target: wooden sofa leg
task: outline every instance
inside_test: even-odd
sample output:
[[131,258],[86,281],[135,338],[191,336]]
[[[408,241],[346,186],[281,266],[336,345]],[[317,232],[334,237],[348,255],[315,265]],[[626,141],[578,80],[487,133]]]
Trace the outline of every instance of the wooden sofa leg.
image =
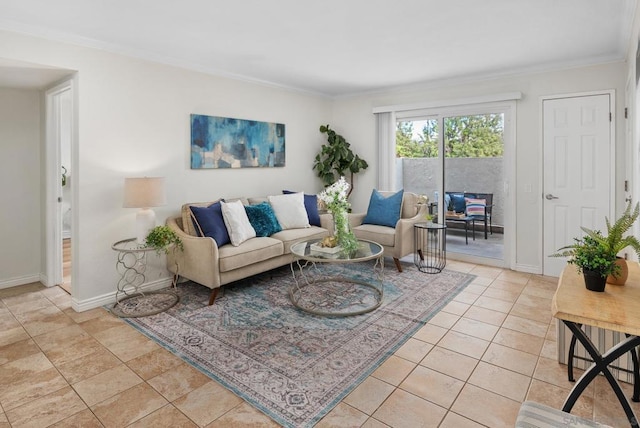
[[394,261],[398,272],[403,272],[402,267],[398,258],[393,258]]
[[213,305],[214,302],[218,292],[218,288],[214,288],[211,293],[210,295],[209,304],[210,306]]

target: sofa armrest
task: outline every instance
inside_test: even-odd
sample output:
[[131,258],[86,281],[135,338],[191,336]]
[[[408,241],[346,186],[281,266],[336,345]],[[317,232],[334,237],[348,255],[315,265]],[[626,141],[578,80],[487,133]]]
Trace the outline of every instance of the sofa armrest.
[[182,241],[184,248],[183,252],[176,248],[167,255],[167,269],[173,273],[184,277],[213,289],[220,286],[219,265],[219,256],[217,244],[212,238],[206,237],[195,237],[185,233],[178,223],[182,218],[179,216],[167,218],[166,225],[174,231]]

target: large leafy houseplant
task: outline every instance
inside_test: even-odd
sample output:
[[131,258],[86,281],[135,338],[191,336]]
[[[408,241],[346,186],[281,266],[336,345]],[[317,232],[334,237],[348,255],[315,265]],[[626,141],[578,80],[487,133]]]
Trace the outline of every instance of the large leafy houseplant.
[[368,163],[353,152],[350,147],[350,143],[347,142],[344,137],[338,134],[327,125],[321,125],[319,131],[327,134],[327,143],[322,146],[320,151],[315,158],[313,168],[321,179],[326,188],[335,182],[341,177],[349,173],[351,187],[347,196],[348,197],[353,189],[353,175],[368,167]]

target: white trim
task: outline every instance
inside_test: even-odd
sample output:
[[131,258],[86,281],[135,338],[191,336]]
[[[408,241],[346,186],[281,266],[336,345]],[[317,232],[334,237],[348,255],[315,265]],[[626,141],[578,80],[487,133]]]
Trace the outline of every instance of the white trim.
[[446,107],[465,106],[477,104],[484,104],[505,101],[514,101],[519,100],[523,97],[521,92],[511,92],[509,93],[505,93],[458,99],[448,100],[422,102],[409,104],[381,106],[372,108],[374,114],[378,113],[395,112],[417,110],[440,108]]
[[[96,308],[114,304],[116,300],[116,290],[105,294],[88,299],[83,300],[79,300],[75,298],[72,298],[72,308],[77,312],[81,312]],[[172,285],[172,277],[163,278],[150,282],[145,283],[139,287],[140,291],[153,291],[166,288]]]
[[542,274],[542,270],[541,266],[530,265],[526,264],[516,264],[515,266],[515,270],[521,272],[529,273],[534,274]]
[[34,283],[37,282],[41,282],[41,275],[37,274],[27,275],[19,277],[12,278],[0,281],[0,289],[10,288],[11,287]]
[[567,98],[572,98],[602,95],[609,95],[609,108],[611,116],[610,127],[610,143],[611,147],[610,166],[610,195],[613,195],[609,202],[609,218],[615,218],[616,194],[616,141],[615,137],[616,119],[616,108],[615,89],[609,90],[595,91],[561,94],[539,96],[539,162],[540,167],[539,176],[540,202],[538,228],[540,232],[538,240],[538,244],[541,252],[540,267],[541,274],[544,274],[544,257],[546,257],[544,246],[544,202],[542,198],[544,197],[544,123],[543,119],[544,115],[544,101]]

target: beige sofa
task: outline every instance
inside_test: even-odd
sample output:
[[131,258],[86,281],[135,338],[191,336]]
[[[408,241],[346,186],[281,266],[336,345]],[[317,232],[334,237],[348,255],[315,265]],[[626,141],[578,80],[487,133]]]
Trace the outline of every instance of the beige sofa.
[[[350,224],[355,235],[360,239],[364,239],[376,242],[383,246],[385,256],[392,257],[399,272],[403,272],[399,259],[414,252],[414,230],[413,225],[419,222],[427,222],[426,216],[427,212],[426,203],[418,204],[418,195],[411,192],[404,192],[403,197],[400,218],[396,224],[395,228],[384,226],[369,224],[362,224],[367,213],[353,214],[350,215]],[[384,191],[379,192],[386,197],[396,192]]]
[[[170,251],[167,257],[167,268],[177,277],[178,275],[213,289],[208,304],[213,304],[219,287],[226,284],[263,272],[288,264],[293,260],[290,250],[291,245],[298,241],[326,237],[332,227],[332,217],[328,214],[320,214],[321,227],[313,226],[306,228],[284,230],[267,237],[258,237],[252,238],[235,247],[229,244],[218,247],[215,241],[208,237],[198,237],[191,220],[189,205],[206,207],[214,202],[184,204],[180,215],[171,217],[166,220],[166,225],[176,232],[183,242],[184,251]],[[255,204],[266,201],[266,198],[239,198],[245,204]]]

